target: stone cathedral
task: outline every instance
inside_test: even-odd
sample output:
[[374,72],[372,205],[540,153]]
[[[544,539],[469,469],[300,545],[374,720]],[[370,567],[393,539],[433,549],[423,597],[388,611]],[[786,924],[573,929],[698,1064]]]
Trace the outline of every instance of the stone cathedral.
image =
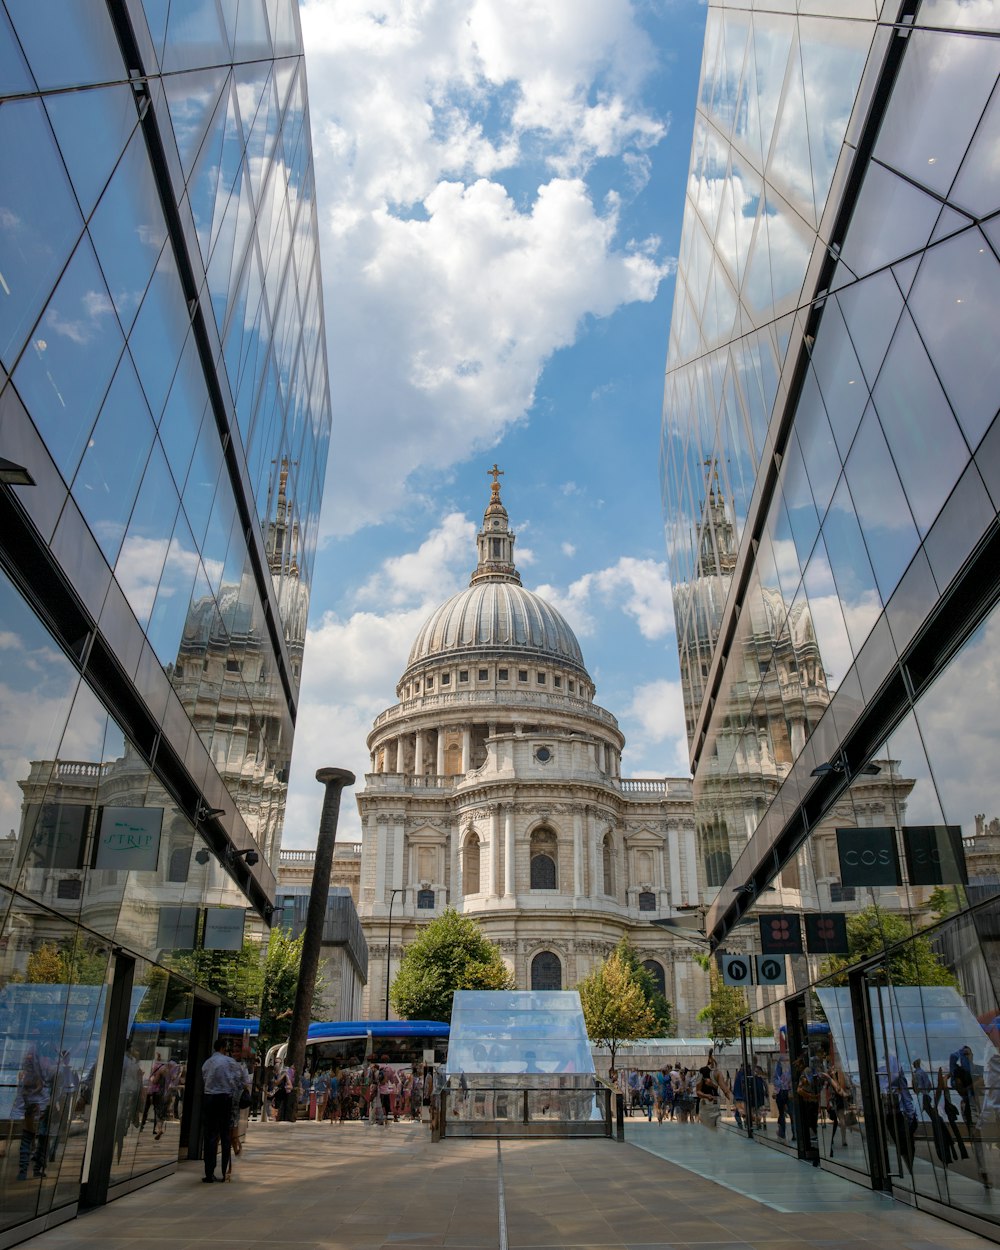
[[703,902],[689,779],[623,779],[620,768],[624,739],[614,715],[594,702],[595,688],[574,633],[558,611],[522,585],[513,557],[515,543],[494,465],[491,495],[478,536],[478,561],[468,587],[439,606],[418,632],[396,691],[398,701],[378,716],[368,740],[372,768],[357,799],[364,828],[358,906],[370,952],[366,1015],[378,1019],[385,1011],[386,985],[418,928],[450,906],[476,917],[514,972],[518,988],[571,989],[627,934],[673,1007],[679,1035],[701,1034],[696,1015],[707,999],[707,977],[691,959],[691,949],[650,923]]

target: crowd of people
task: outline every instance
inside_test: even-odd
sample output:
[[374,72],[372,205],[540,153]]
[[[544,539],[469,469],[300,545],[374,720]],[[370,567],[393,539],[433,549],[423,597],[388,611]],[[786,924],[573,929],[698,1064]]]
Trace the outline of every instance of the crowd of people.
[[[436,1072],[428,1065],[393,1065],[386,1058],[367,1060],[360,1066],[336,1063],[304,1074],[300,1083],[296,1117],[340,1123],[353,1120],[382,1125],[403,1120],[420,1120],[423,1106],[429,1105]],[[291,1066],[280,1066],[264,1073],[260,1097],[251,1109],[265,1119],[289,1119],[289,1101],[296,1087],[295,1072]]]

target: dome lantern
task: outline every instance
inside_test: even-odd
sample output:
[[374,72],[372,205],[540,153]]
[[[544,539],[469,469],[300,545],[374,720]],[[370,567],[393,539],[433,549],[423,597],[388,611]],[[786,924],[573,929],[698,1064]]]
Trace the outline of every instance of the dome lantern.
[[513,552],[515,537],[509,526],[509,518],[500,496],[499,476],[504,474],[495,463],[487,475],[492,477],[491,497],[484,514],[483,525],[477,537],[479,561],[470,581],[471,586],[485,579],[511,581],[520,585],[521,579],[514,565]]

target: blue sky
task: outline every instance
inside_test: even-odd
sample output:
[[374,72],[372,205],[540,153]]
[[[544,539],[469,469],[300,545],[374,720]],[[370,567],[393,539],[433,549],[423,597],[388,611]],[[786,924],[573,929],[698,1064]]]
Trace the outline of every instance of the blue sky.
[[[694,0],[328,0],[304,0],[302,11],[312,118],[334,420],[321,549],[316,566],[284,845],[314,845],[321,797],[314,770],[324,764],[353,768],[361,786],[368,763],[365,738],[377,713],[392,703],[413,635],[436,604],[468,583],[494,459],[499,464],[523,582],[561,608],[577,633],[601,703],[618,717],[626,736],[625,775],[679,775],[687,770],[657,471],[662,383],[706,9]],[[341,839],[360,835],[353,797],[342,805]]]

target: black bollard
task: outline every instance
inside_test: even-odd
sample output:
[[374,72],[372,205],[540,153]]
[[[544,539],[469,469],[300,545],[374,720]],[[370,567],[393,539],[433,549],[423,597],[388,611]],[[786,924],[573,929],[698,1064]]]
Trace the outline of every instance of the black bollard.
[[347,769],[325,768],[317,771],[316,778],[325,788],[302,950],[295,1000],[291,1018],[285,1063],[293,1066],[295,1073],[295,1088],[287,1101],[287,1118],[294,1122],[296,1118],[305,1052],[328,899],[342,788],[355,784],[355,775]]

